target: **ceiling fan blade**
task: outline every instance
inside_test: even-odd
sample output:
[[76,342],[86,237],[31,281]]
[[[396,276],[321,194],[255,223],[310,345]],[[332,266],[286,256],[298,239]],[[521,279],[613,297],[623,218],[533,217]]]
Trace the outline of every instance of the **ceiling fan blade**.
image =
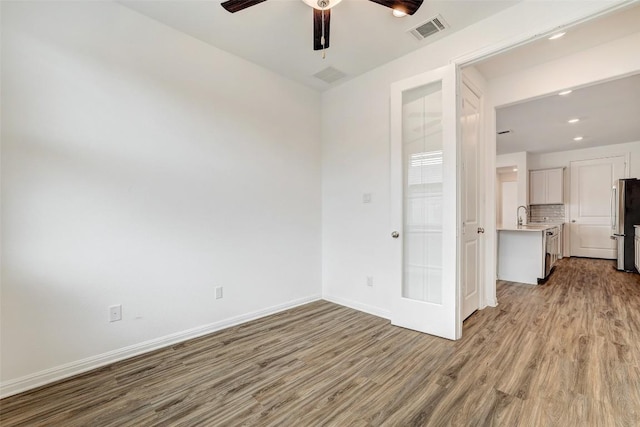
[[[323,11],[314,8],[313,11],[314,33],[314,50],[320,50],[325,49],[329,47],[330,31],[330,9],[324,10],[324,29],[323,26]],[[324,36],[324,45],[323,47],[322,40],[322,36]]]
[[406,13],[408,15],[412,15],[419,9],[423,2],[423,0],[369,0],[386,7]]
[[221,6],[229,12],[234,13],[238,11],[242,10],[260,3],[267,0],[229,0],[222,3],[221,2]]

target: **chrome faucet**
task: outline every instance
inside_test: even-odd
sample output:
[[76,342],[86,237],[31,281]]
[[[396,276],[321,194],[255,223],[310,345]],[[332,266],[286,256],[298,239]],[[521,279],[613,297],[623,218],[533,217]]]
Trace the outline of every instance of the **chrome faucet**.
[[527,207],[523,205],[522,205],[517,208],[517,222],[518,226],[522,226],[523,225],[523,221],[522,218],[519,213],[521,208],[522,208],[525,210],[526,218],[527,216],[527,221],[528,223],[528,218],[529,212]]

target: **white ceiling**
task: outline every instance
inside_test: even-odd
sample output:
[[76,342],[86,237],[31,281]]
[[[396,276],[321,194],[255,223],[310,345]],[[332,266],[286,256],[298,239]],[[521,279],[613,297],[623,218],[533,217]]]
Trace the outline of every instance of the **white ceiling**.
[[[496,121],[497,131],[512,130],[512,133],[497,136],[497,154],[502,154],[526,151],[532,153],[540,153],[561,151],[636,141],[640,141],[640,73],[632,76],[577,89],[567,96],[552,95],[498,109]],[[567,123],[570,118],[579,118],[580,122],[573,124]],[[583,140],[577,142],[572,139],[577,136],[583,136]]]
[[[347,74],[338,84],[428,44],[516,4],[518,0],[426,0],[415,15],[395,19],[389,9],[367,0],[344,0],[332,9],[331,24],[331,45],[324,60],[321,53],[312,49],[312,9],[300,0],[269,0],[234,14],[229,13],[220,6],[221,0],[118,0],[124,5],[173,28],[312,88],[322,91],[332,86],[314,77],[317,72],[332,67]],[[627,79],[579,89],[567,97],[551,96],[497,109],[497,130],[510,129],[514,132],[497,138],[497,154],[525,151],[536,153],[559,151],[640,140],[640,74]],[[495,56],[474,65],[488,80],[565,56],[638,31],[640,11],[639,5],[572,28],[562,39],[550,43],[544,38]],[[419,42],[406,31],[440,14],[450,28]],[[583,119],[577,124],[569,126],[566,122],[571,116]],[[579,134],[585,137],[579,144],[572,139]]]
[[[512,130],[512,133],[497,136],[497,155],[525,151],[532,153],[554,152],[629,142],[640,141],[640,73],[625,78],[593,85],[574,90],[570,95],[563,97],[555,94],[496,109],[496,131]],[[564,37],[552,42],[543,38],[473,65],[489,80],[512,73],[596,46],[616,39],[640,31],[640,6],[634,6],[568,29]],[[571,118],[581,118],[580,122],[573,124],[566,123]],[[577,142],[572,139],[577,136],[583,136],[584,140]]]
[[[516,4],[518,0],[425,0],[421,7],[414,15],[401,18],[393,17],[390,9],[367,0],[344,0],[332,9],[330,44],[324,60],[320,51],[313,51],[313,32],[312,9],[300,0],[270,0],[233,14],[229,13],[220,6],[221,0],[204,1],[182,0],[120,0],[121,4],[214,46],[236,55],[317,90],[324,90],[332,86],[312,76],[330,66],[346,73],[347,77],[332,84],[338,84],[428,44]],[[419,42],[406,31],[432,18],[438,14],[439,13],[450,28]]]
[[523,70],[539,64],[554,60],[640,31],[640,6],[630,7],[570,28],[562,38],[551,42],[545,37],[540,38],[521,47],[516,48],[490,58],[474,65],[482,74],[488,80]]

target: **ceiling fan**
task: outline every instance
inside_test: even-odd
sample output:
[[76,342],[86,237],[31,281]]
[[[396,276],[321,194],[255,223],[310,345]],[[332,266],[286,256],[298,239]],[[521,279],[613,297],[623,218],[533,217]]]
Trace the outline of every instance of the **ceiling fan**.
[[[331,8],[339,3],[342,0],[301,0],[305,3],[313,8],[314,42],[314,50],[323,50],[329,47],[329,40]],[[419,8],[424,0],[369,0],[398,12],[409,15],[413,15]],[[266,1],[267,0],[228,0],[221,3],[221,6],[229,12],[234,13]]]

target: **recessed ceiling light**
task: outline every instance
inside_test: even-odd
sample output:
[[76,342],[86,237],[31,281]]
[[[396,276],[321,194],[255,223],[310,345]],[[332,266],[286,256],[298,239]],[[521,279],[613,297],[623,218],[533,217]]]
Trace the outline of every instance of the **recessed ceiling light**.
[[580,121],[580,119],[578,118],[574,118],[567,121],[569,122],[567,123],[574,124]]
[[553,35],[548,38],[550,40],[554,40],[558,39],[562,37],[567,33],[565,32],[561,32]]
[[513,168],[512,170],[513,172],[517,172],[518,170],[518,168]]
[[578,137],[574,137],[573,140],[575,141],[579,141],[583,140],[583,137],[581,136],[576,136]]
[[571,91],[573,90],[566,90],[559,92],[558,95],[563,96],[565,96],[573,92]]
[[407,14],[404,12],[399,10],[393,9],[392,12],[393,16],[398,18],[405,17]]

